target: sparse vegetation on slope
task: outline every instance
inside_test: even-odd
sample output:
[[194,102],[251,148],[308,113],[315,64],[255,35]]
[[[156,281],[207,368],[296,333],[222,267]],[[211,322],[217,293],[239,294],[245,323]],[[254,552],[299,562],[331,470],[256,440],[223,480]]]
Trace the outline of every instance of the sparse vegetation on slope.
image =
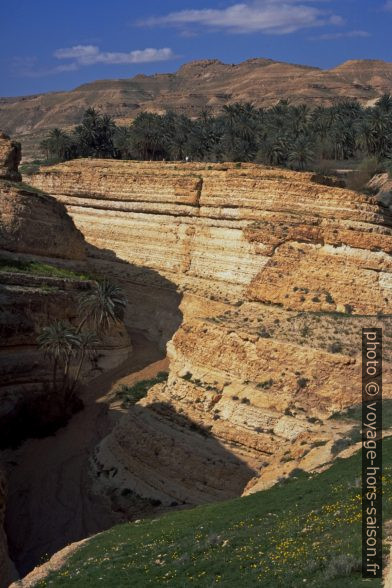
[[4,257],[0,257],[0,272],[15,273],[25,273],[37,276],[60,278],[85,281],[94,279],[91,275],[84,273],[79,273],[67,268],[57,266],[39,261],[27,260],[20,260]]
[[159,372],[156,377],[148,380],[143,380],[137,383],[132,386],[123,385],[118,389],[116,393],[116,397],[122,400],[122,404],[124,408],[128,408],[128,407],[133,405],[144,397],[145,397],[149,389],[156,384],[161,383],[167,380],[168,374],[167,372]]
[[[327,588],[342,588],[357,587],[361,581],[361,497],[360,486],[361,456],[359,452],[350,459],[340,460],[326,472],[308,477],[303,473],[269,490],[243,498],[201,507],[164,516],[160,519],[120,525],[95,537],[73,555],[64,567],[39,584],[41,588],[67,586],[86,588],[96,586],[121,588],[166,585],[174,588],[186,586],[209,587],[216,584],[228,587],[250,586],[297,588],[302,585]],[[384,521],[392,516],[392,438],[384,441]],[[371,586],[381,586],[380,581],[374,580]]]

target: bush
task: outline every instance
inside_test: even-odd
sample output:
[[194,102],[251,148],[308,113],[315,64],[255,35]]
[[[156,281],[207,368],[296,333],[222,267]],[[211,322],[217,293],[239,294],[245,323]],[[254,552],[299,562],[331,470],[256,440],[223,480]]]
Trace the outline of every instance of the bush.
[[330,352],[333,353],[340,353],[342,350],[342,346],[341,342],[337,341],[335,341],[330,347]]
[[350,554],[341,554],[330,560],[325,570],[325,579],[331,580],[340,577],[346,577],[350,576],[353,572],[361,570],[362,565],[360,560]]
[[353,442],[352,439],[348,438],[343,438],[339,439],[332,445],[331,450],[331,454],[335,456],[346,449],[350,446],[351,446]]
[[273,385],[274,381],[273,379],[269,379],[262,382],[258,383],[256,387],[260,389],[267,389],[271,387]]
[[140,400],[147,395],[150,388],[156,384],[161,383],[167,380],[168,376],[168,372],[159,372],[157,376],[149,380],[143,380],[137,383],[132,386],[122,385],[116,392],[116,397],[122,400],[122,405],[125,409],[136,404]]
[[305,378],[299,378],[297,384],[298,382],[298,386],[302,389],[306,387],[307,387],[309,380]]
[[334,304],[334,300],[332,296],[328,291],[325,298],[327,303],[330,304]]

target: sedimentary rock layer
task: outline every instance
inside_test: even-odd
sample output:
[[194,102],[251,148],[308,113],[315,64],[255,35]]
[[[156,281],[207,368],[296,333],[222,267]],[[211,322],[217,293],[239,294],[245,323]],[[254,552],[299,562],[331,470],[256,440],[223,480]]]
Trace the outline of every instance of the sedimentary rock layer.
[[170,373],[167,384],[157,385],[98,448],[94,460],[95,472],[106,491],[127,489],[167,504],[183,502],[192,504],[238,494],[252,477],[276,470],[277,462],[286,474],[300,465],[311,469],[333,457],[332,444],[346,433],[328,422],[328,416],[360,401],[360,334],[362,326],[383,324],[386,342],[385,363],[389,364],[390,319],[392,288],[392,212],[381,200],[329,185],[327,180],[312,175],[247,164],[182,164],[87,160],[45,168],[29,180],[33,185],[51,193],[65,206],[89,244],[90,263],[99,270],[104,268],[125,285],[131,304],[126,320],[163,344],[169,341]]
[[[107,162],[89,160],[72,162],[44,169],[30,180],[33,185],[50,193],[64,204],[88,242],[101,250],[109,250],[120,260],[139,267],[155,270],[182,288],[201,294],[210,293],[222,300],[239,298],[281,305],[285,308],[299,310],[342,310],[349,304],[354,314],[374,313],[390,310],[391,292],[392,212],[373,199],[344,189],[329,187],[312,181],[311,174],[291,172],[248,164],[237,168],[235,164],[208,166],[199,164],[179,165],[161,163]],[[334,302],[325,301],[328,292]]]

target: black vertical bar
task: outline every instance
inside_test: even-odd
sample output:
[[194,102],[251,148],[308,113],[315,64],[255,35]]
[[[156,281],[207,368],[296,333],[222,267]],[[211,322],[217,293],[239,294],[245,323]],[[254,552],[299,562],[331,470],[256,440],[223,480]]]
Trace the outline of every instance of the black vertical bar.
[[363,328],[362,333],[362,578],[382,578],[382,573],[382,328]]

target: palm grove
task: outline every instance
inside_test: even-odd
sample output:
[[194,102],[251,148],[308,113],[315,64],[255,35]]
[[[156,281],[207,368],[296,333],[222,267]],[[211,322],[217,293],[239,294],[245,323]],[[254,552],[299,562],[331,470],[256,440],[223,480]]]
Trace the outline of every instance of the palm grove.
[[85,293],[80,296],[78,302],[78,324],[74,325],[65,321],[55,321],[42,329],[37,339],[38,344],[45,355],[52,363],[53,369],[50,387],[53,392],[62,392],[61,399],[65,409],[74,402],[76,389],[86,360],[94,360],[100,340],[105,333],[109,331],[112,325],[121,321],[127,302],[124,294],[120,287],[106,280],[93,282]]
[[41,148],[48,160],[59,161],[82,157],[152,160],[183,160],[187,158],[195,161],[216,162],[222,161],[253,162],[299,169],[315,169],[325,160],[346,161],[372,159],[382,169],[390,169],[392,161],[392,96],[384,95],[371,107],[363,107],[356,101],[346,100],[329,107],[318,106],[312,109],[306,105],[291,105],[285,100],[268,109],[258,108],[249,103],[240,103],[224,106],[220,114],[214,117],[205,109],[196,120],[170,111],[163,115],[143,112],[138,115],[130,126],[117,126],[110,116],[98,113],[93,107],[86,110],[80,123],[71,134],[55,127],[41,144]]

